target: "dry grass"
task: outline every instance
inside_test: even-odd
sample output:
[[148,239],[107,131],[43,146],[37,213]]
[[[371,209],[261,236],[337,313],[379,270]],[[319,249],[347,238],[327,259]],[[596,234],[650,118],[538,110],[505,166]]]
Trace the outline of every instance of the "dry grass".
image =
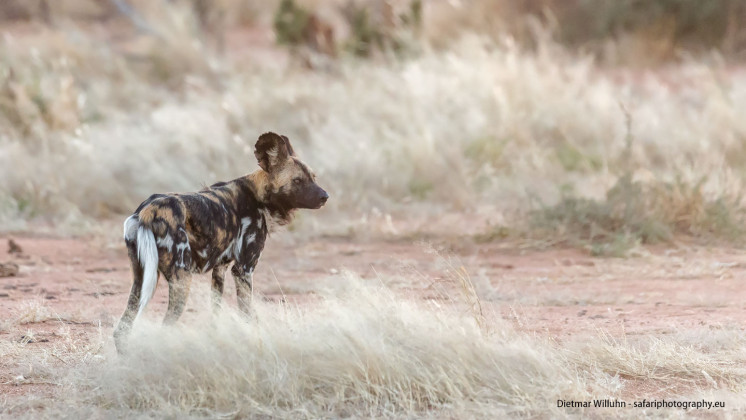
[[715,357],[701,350],[701,345],[683,344],[676,341],[651,337],[635,342],[628,342],[625,337],[622,341],[606,336],[602,336],[596,341],[582,350],[587,353],[584,357],[584,361],[596,365],[606,372],[627,379],[663,383],[669,382],[671,386],[681,386],[687,384],[705,387],[733,387],[738,388],[742,386],[745,372],[739,365],[738,360],[742,360],[745,355],[736,345],[740,345],[741,340],[735,336],[729,337],[730,343],[728,350],[718,349],[724,354],[732,353],[726,358]]
[[[716,237],[739,232],[738,193],[742,187],[744,126],[738,112],[744,105],[744,76],[718,64],[688,63],[650,73],[603,71],[590,57],[566,52],[543,34],[535,52],[524,51],[509,42],[465,36],[442,52],[423,45],[422,53],[404,60],[338,60],[323,70],[306,70],[291,63],[279,69],[275,63],[222,56],[202,35],[193,9],[183,2],[167,7],[165,3],[137,4],[139,14],[148,22],[158,22],[158,35],[141,35],[129,44],[101,39],[68,24],[20,37],[9,31],[0,54],[0,216],[7,228],[23,228],[27,219],[51,219],[61,225],[85,227],[89,219],[127,213],[152,192],[196,190],[203,185],[240,176],[255,168],[251,145],[257,134],[273,128],[293,138],[302,157],[313,166],[333,197],[326,212],[344,215],[351,225],[378,214],[401,216],[416,212],[423,219],[457,211],[496,224],[495,232],[482,235],[483,240],[499,239],[519,229],[505,230],[535,209],[535,197],[548,209],[543,225],[571,231],[593,244],[621,243],[621,250],[639,242],[652,242],[679,233]],[[629,134],[619,102],[624,103],[635,123]],[[632,194],[639,208],[624,207]],[[629,148],[626,137],[637,139]]]
[[[97,400],[126,410],[143,409],[177,414],[185,412],[233,412],[240,416],[264,415],[302,417],[335,416],[403,416],[430,411],[481,412],[497,405],[506,406],[507,412],[520,412],[528,408],[525,394],[538,395],[540,385],[567,381],[563,374],[552,368],[553,355],[539,350],[524,352],[520,350],[523,340],[517,337],[486,337],[470,317],[462,317],[453,311],[401,300],[385,289],[363,286],[355,278],[348,278],[347,291],[326,297],[319,305],[285,308],[258,303],[255,321],[247,323],[234,315],[226,314],[211,327],[207,324],[194,328],[182,328],[168,332],[152,327],[144,328],[134,339],[133,349],[123,366],[109,366],[105,375],[96,375],[95,384],[106,390]],[[201,378],[199,386],[192,386],[194,376]]]
[[80,322],[80,318],[79,314],[60,314],[51,309],[47,302],[40,297],[33,299],[25,300],[14,306],[13,315],[8,319],[0,322],[0,332],[7,331],[15,327],[44,322],[49,321],[72,322]]
[[16,307],[14,316],[10,319],[3,321],[0,325],[0,331],[5,331],[15,326],[41,322],[49,320],[56,319],[57,317],[43,299],[39,298],[34,300],[27,300],[22,302]]
[[468,308],[468,299],[449,304],[407,299],[377,282],[368,283],[348,273],[343,284],[323,295],[317,302],[300,305],[279,305],[255,300],[255,318],[247,319],[227,308],[217,318],[201,317],[168,329],[141,319],[134,331],[127,356],[118,357],[102,335],[83,342],[68,338],[47,353],[24,352],[28,344],[21,342],[2,346],[5,360],[23,360],[10,380],[55,384],[57,398],[10,399],[3,413],[48,418],[66,415],[189,417],[354,417],[511,416],[516,417],[598,415],[622,418],[636,416],[621,410],[558,409],[555,401],[615,398],[630,401],[652,395],[638,385],[658,381],[666,384],[665,399],[696,399],[715,389],[731,400],[730,410],[743,409],[743,402],[734,395],[746,385],[746,374],[740,366],[745,356],[739,331],[679,333],[665,338],[615,339],[602,335],[595,339],[559,344],[518,331],[488,312],[483,320],[489,327],[481,328]]
[[[550,42],[534,54],[476,38],[465,38],[449,52],[428,52],[402,63],[339,61],[329,73],[289,67],[280,72],[264,63],[239,65],[188,46],[194,35],[174,29],[180,44],[160,40],[152,47],[161,58],[146,55],[135,59],[80,32],[43,32],[34,39],[7,37],[0,61],[6,70],[6,92],[0,148],[3,219],[7,221],[40,217],[63,221],[125,213],[153,191],[187,191],[249,172],[256,166],[250,149],[257,134],[271,128],[282,131],[294,139],[301,156],[317,169],[322,183],[334,194],[329,208],[346,212],[354,220],[376,209],[401,214],[415,208],[431,214],[461,210],[486,214],[523,214],[532,208],[531,196],[551,206],[561,198],[557,185],[570,186],[579,198],[599,199],[618,179],[619,158],[625,149],[625,122],[618,102],[626,103],[634,119],[633,180],[652,190],[668,185],[686,192],[708,204],[722,197],[736,197],[741,187],[743,123],[737,116],[745,101],[743,77],[724,68],[693,63],[655,73],[607,73],[597,68],[590,59],[564,52]],[[697,214],[675,214],[686,219]]]

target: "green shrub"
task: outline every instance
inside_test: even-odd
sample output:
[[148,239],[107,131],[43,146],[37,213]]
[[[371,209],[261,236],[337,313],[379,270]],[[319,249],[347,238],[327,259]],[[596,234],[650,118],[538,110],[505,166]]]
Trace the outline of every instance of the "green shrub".
[[297,45],[303,42],[304,38],[304,33],[306,30],[309,22],[310,14],[307,10],[297,5],[294,0],[282,0],[274,16],[274,29],[278,44],[285,45]]

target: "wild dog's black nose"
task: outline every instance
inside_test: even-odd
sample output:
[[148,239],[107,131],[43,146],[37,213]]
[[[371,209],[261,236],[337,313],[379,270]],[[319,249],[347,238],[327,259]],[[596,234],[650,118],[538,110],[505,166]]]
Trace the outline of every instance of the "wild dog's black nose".
[[328,200],[329,196],[327,192],[322,190],[322,191],[319,198],[321,203],[324,204]]

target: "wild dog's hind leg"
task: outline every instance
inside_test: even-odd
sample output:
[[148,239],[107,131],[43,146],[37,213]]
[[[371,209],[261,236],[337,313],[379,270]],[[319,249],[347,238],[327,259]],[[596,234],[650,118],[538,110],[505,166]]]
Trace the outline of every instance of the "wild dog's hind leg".
[[138,261],[136,245],[133,241],[127,241],[128,254],[130,259],[132,274],[133,272],[133,282],[127,304],[126,308],[113,334],[117,351],[121,354],[124,350],[124,341],[129,333],[138,311],[143,279],[143,269]]
[[249,269],[248,271],[244,270],[236,263],[231,267],[231,272],[234,278],[236,285],[238,306],[241,312],[250,316],[251,308],[252,290],[253,268]]
[[166,277],[169,287],[169,299],[167,311],[163,321],[163,324],[170,325],[176,322],[184,311],[189,292],[191,280],[191,274],[186,270],[178,268],[172,274]]
[[167,310],[164,320],[164,324],[172,324],[176,322],[183,312],[188,297],[191,280],[191,274],[189,270],[192,268],[192,262],[191,249],[186,231],[182,223],[174,233],[173,258],[168,265],[162,260],[163,267],[162,270],[169,284],[169,301]]
[[227,264],[215,266],[212,271],[212,282],[211,289],[213,313],[217,313],[221,305],[222,296],[224,289],[224,280],[225,272],[227,268]]

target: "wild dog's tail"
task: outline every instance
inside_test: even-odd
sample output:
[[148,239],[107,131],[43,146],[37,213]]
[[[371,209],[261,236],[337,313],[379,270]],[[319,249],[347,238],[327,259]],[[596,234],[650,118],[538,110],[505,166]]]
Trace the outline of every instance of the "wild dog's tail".
[[138,316],[141,314],[154,294],[157,282],[158,272],[158,251],[157,246],[153,232],[148,228],[140,225],[137,231],[137,242],[136,242],[138,258],[143,271],[143,279],[140,294],[140,301],[139,305]]
[[137,257],[142,273],[142,283],[140,291],[140,298],[138,316],[142,313],[154,293],[157,284],[158,272],[158,250],[154,235],[151,229],[144,224],[142,219],[141,214],[133,214],[124,221],[124,238],[127,243],[135,245],[137,252]]

